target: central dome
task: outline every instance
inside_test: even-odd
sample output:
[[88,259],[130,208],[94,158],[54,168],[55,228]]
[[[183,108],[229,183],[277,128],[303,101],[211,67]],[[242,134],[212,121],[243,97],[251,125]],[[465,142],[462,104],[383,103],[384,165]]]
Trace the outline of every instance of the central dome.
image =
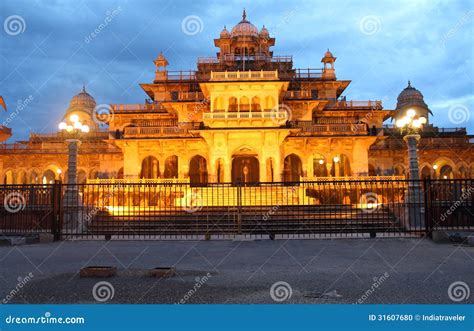
[[249,36],[252,37],[258,37],[258,31],[257,27],[253,25],[253,24],[246,20],[246,13],[244,8],[242,19],[237,25],[232,28],[231,33],[231,37],[245,37]]
[[396,108],[399,109],[403,108],[407,106],[419,105],[419,106],[427,108],[427,106],[425,102],[424,103],[424,98],[421,92],[415,88],[411,86],[410,80],[407,87],[401,92],[397,98],[397,104]]
[[93,113],[92,112],[96,106],[96,102],[94,98],[89,94],[85,91],[85,87],[83,87],[82,91],[76,95],[71,99],[69,107],[67,112],[71,112],[77,110],[81,110],[89,113]]

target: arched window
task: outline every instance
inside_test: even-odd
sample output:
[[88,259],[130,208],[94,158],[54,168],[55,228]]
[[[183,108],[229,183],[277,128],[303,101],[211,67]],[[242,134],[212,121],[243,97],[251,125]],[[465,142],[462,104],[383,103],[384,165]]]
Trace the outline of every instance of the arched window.
[[256,96],[255,95],[252,99],[251,107],[251,111],[254,112],[261,111],[260,98]]
[[42,184],[53,184],[56,176],[55,177],[55,173],[52,170],[48,169],[43,174],[42,180]]
[[299,182],[301,178],[302,174],[302,163],[300,158],[295,154],[291,154],[284,158],[283,182]]
[[33,184],[37,184],[41,183],[38,181],[40,180],[38,175],[35,171],[31,171],[29,177],[29,183]]
[[317,154],[313,155],[313,176],[316,177],[326,177],[328,176],[326,162],[325,157],[321,154]]
[[12,170],[9,170],[5,172],[4,179],[4,184],[10,185],[8,184],[14,184],[14,174]]
[[234,97],[230,97],[229,100],[229,106],[228,111],[233,112],[239,111],[238,110],[238,106],[237,99]]
[[469,173],[469,172],[468,168],[467,168],[463,166],[462,165],[459,169],[460,178],[463,179],[468,179],[470,178]]
[[445,165],[441,167],[440,172],[440,179],[453,179],[454,177],[453,171],[451,166],[447,165]]
[[427,179],[431,178],[431,168],[428,166],[424,166],[421,171],[421,179]]
[[335,177],[351,176],[350,162],[348,157],[344,154],[340,154],[333,157],[331,171],[331,175]]
[[246,97],[244,96],[240,98],[240,112],[248,112],[250,109],[249,99]]
[[173,155],[168,157],[165,161],[164,179],[165,178],[178,178],[178,157],[175,155]]
[[208,179],[207,162],[205,158],[199,155],[195,155],[190,161],[189,170],[190,184],[193,186],[203,186],[208,183]]
[[149,157],[144,158],[142,162],[140,177],[140,178],[149,179],[159,178],[160,174],[159,166],[159,162],[156,158],[152,156],[147,156]]
[[24,170],[20,170],[17,175],[17,178],[16,183],[19,184],[27,184],[27,180],[25,171]]

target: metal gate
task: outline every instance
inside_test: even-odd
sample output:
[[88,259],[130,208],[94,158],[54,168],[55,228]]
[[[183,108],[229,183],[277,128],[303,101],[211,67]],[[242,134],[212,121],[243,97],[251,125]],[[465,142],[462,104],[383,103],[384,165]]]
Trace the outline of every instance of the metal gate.
[[398,180],[353,180],[346,178],[331,178],[327,180],[286,183],[211,183],[201,186],[184,183],[129,182],[124,180],[112,180],[102,183],[71,185],[57,183],[49,185],[0,185],[0,192],[3,203],[0,209],[0,231],[4,234],[23,234],[45,232],[53,233],[56,239],[72,237],[129,238],[188,238],[233,237],[238,234],[275,238],[282,236],[304,237],[311,236],[375,236],[426,235],[437,229],[472,230],[474,221],[472,180],[428,180],[420,181]]

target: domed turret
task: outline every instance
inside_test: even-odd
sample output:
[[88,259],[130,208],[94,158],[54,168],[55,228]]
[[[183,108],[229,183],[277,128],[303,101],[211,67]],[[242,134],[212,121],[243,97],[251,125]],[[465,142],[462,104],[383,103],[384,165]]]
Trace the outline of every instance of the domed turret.
[[403,108],[407,106],[411,106],[418,105],[422,107],[428,108],[425,102],[424,103],[424,98],[421,92],[415,88],[411,86],[411,82],[409,80],[408,82],[408,86],[401,92],[397,98],[397,107],[395,108],[399,109]]
[[242,20],[235,26],[232,28],[231,32],[231,36],[232,38],[239,37],[258,37],[259,33],[258,34],[258,30],[253,24],[246,20],[246,13],[245,8],[242,15]]
[[71,99],[70,104],[66,112],[67,114],[71,112],[78,111],[87,112],[85,113],[91,114],[96,106],[96,102],[94,98],[89,94],[85,91],[85,87],[84,85],[81,91],[81,92],[76,95]]
[[265,27],[264,25],[259,33],[259,37],[262,38],[268,38],[269,36],[269,32]]
[[76,95],[71,99],[68,109],[66,110],[65,117],[69,117],[74,114],[78,116],[81,122],[90,126],[91,127],[96,127],[97,125],[92,118],[94,115],[94,110],[96,106],[96,102],[94,98],[90,94],[86,92],[84,85],[82,90]]
[[421,92],[412,86],[410,81],[408,81],[408,86],[398,95],[397,100],[396,111],[394,117],[396,119],[403,117],[408,109],[414,109],[418,115],[424,117],[428,119],[428,115],[432,114],[424,100],[424,98]]
[[225,28],[221,31],[220,36],[220,38],[224,38],[226,39],[231,37],[231,36],[230,32],[226,29],[226,26],[223,27]]
[[330,52],[328,48],[326,52],[325,52],[324,56],[321,60],[321,61],[324,65],[323,69],[322,78],[325,80],[334,80],[336,79],[334,65],[336,59],[331,52]]

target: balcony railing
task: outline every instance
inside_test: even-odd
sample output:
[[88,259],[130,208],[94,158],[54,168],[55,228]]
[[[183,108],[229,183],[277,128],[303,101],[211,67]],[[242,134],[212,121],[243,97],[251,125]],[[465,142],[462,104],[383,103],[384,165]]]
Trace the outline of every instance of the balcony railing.
[[310,121],[292,121],[289,125],[293,128],[300,128],[303,133],[310,133],[318,135],[320,134],[329,135],[342,135],[340,134],[349,135],[367,135],[368,133],[366,124],[314,124]]
[[[30,136],[31,139],[67,139],[68,135],[66,132],[53,132],[51,133],[31,133]],[[108,139],[109,137],[109,131],[107,130],[93,130],[85,134],[83,134],[81,138],[82,140],[89,139]]]
[[125,127],[123,137],[126,138],[134,138],[151,137],[155,137],[172,136],[181,135],[187,133],[187,130],[177,127]]
[[160,112],[164,111],[164,109],[162,105],[154,103],[148,103],[144,104],[113,104],[111,105],[111,109],[113,113],[132,113],[153,112]]
[[163,101],[171,102],[186,101],[204,101],[206,100],[203,93],[201,92],[172,92],[167,96],[165,97]]
[[286,91],[285,94],[285,98],[288,99],[312,99],[312,94],[310,90],[297,90],[293,91]]
[[295,69],[295,74],[294,78],[299,79],[321,79],[322,77],[322,75],[323,69],[316,69],[309,68],[305,69]]
[[288,114],[284,111],[275,111],[268,110],[260,112],[212,112],[203,114],[204,119],[270,119],[283,120],[287,118]]
[[235,71],[215,72],[211,71],[211,81],[224,81],[245,80],[278,80],[278,70],[272,71],[252,71]]
[[285,63],[292,62],[292,56],[271,56],[261,53],[251,55],[231,54],[223,54],[220,58],[210,57],[204,57],[198,58],[198,64],[218,64],[222,62],[247,61],[257,61],[272,62],[276,63],[285,62]]
[[352,100],[348,101],[342,100],[338,100],[328,105],[327,108],[342,109],[370,109],[379,110],[383,108],[382,105],[382,101],[378,100],[374,101],[354,101]]

